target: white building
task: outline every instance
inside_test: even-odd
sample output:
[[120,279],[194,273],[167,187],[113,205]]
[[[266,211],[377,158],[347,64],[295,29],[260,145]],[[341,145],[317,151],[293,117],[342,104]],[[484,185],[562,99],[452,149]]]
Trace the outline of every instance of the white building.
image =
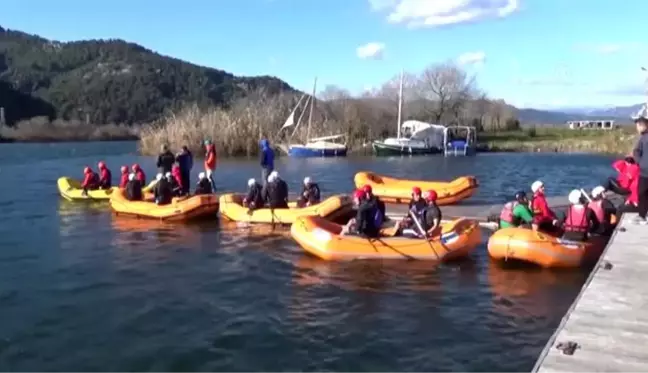
[[571,129],[587,129],[604,130],[608,130],[616,128],[615,121],[613,120],[582,120],[578,121],[566,121],[567,126]]

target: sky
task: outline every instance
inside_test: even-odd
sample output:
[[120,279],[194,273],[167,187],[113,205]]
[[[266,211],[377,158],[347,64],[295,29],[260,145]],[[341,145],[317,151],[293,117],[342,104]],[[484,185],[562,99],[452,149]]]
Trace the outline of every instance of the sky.
[[455,62],[476,78],[477,85],[491,97],[502,99],[516,106],[546,109],[573,107],[594,108],[634,104],[646,101],[646,76],[640,67],[648,65],[648,41],[645,37],[648,2],[644,0],[260,0],[194,0],[185,2],[162,0],[114,0],[103,2],[68,0],[2,0],[0,26],[23,31],[59,41],[118,38],[138,43],[161,54],[228,71],[237,75],[273,75],[304,91],[312,91],[314,78],[318,79],[318,91],[329,85],[339,86],[357,94],[380,85],[402,71],[419,73],[432,64]]

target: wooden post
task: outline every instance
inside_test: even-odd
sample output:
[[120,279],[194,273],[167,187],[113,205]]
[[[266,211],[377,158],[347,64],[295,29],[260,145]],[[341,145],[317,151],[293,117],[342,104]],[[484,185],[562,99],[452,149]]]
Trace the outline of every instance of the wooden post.
[[4,126],[6,122],[5,121],[5,111],[4,107],[0,107],[0,126]]

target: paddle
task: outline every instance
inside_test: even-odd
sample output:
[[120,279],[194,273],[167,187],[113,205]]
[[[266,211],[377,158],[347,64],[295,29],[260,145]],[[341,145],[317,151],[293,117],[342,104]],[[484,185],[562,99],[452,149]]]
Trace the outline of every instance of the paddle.
[[440,259],[440,258],[427,236],[427,232],[424,230],[415,213],[411,210],[410,209],[409,213],[417,227],[423,234],[423,237],[429,245],[432,250],[435,254],[437,258],[437,260]]
[[582,188],[580,188],[581,193],[582,193],[591,204],[592,200],[585,190]]

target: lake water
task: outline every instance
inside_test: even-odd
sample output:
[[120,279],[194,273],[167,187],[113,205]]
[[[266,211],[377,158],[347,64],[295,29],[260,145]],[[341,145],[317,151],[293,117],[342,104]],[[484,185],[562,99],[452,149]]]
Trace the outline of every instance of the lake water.
[[[525,269],[503,269],[489,261],[484,243],[468,262],[436,267],[424,262],[361,263],[326,263],[305,255],[285,232],[262,227],[247,229],[217,222],[186,225],[172,225],[112,217],[107,205],[72,204],[59,198],[55,182],[58,176],[80,176],[83,167],[104,159],[117,175],[122,164],[141,163],[150,178],[154,176],[154,159],[137,156],[135,143],[0,144],[0,172],[3,182],[0,207],[0,370],[29,371],[128,371],[165,370],[290,371],[319,370],[350,371],[528,371],[585,280],[585,271],[556,272]],[[316,178],[325,193],[350,192],[355,171],[370,170],[399,177],[447,179],[466,174],[476,175],[482,187],[474,200],[491,203],[498,202],[541,177],[552,195],[564,195],[573,187],[592,187],[611,173],[610,158],[590,155],[532,154],[486,154],[471,158],[422,157],[418,158],[278,159],[276,167],[294,190],[306,174]],[[219,189],[244,189],[249,176],[259,176],[257,160],[222,160],[216,174]]]

